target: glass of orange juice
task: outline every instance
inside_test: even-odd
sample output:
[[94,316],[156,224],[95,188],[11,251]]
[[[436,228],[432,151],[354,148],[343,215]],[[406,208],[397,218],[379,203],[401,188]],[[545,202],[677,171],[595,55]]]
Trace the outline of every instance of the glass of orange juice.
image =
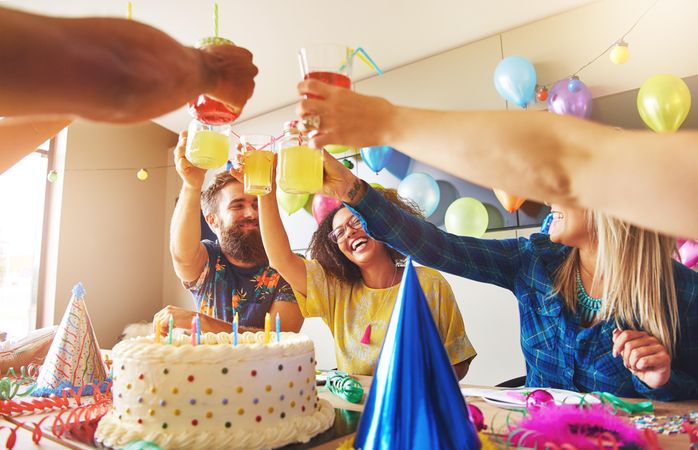
[[313,193],[321,191],[323,183],[323,155],[321,150],[310,147],[304,136],[299,130],[297,121],[290,121],[284,124],[284,135],[277,145],[279,157],[278,170],[278,185],[284,192],[296,194]]
[[273,136],[264,134],[246,134],[240,136],[241,149],[240,150],[240,156],[243,163],[244,187],[244,193],[252,195],[265,195],[271,192],[272,188],[272,178],[274,161],[275,145],[275,141]]

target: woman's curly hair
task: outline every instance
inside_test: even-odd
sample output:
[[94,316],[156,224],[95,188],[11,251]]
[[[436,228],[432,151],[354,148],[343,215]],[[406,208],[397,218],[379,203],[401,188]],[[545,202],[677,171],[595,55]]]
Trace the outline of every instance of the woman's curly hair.
[[[343,254],[336,243],[330,239],[329,235],[333,230],[332,226],[333,220],[338,211],[345,206],[340,206],[328,214],[319,225],[312,237],[309,247],[310,257],[317,260],[327,274],[339,280],[353,284],[362,280],[360,269]],[[401,209],[422,219],[423,215],[415,203],[398,195],[395,189],[376,188],[378,192],[389,201]],[[384,244],[392,260],[396,263],[404,261],[406,257],[396,250]]]

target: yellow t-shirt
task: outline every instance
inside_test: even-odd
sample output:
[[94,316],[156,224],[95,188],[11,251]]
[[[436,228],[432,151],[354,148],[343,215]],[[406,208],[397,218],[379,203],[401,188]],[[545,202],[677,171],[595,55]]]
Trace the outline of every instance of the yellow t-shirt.
[[[330,328],[334,337],[338,369],[352,374],[363,375],[372,375],[374,371],[400,285],[382,289],[371,289],[361,282],[352,285],[328,275],[316,260],[305,260],[307,275],[307,297],[294,290],[300,310],[305,317],[321,317]],[[474,357],[476,353],[465,332],[463,321],[452,291],[449,284],[438,271],[425,267],[416,267],[417,275],[450,360],[453,365]],[[369,323],[371,325],[370,344],[362,344],[361,340]]]

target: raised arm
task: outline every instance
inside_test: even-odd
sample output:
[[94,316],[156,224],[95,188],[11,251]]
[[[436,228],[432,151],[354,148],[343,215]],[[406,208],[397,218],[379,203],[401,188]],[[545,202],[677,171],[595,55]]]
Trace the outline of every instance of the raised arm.
[[245,49],[231,45],[218,45],[199,50],[183,46],[166,34],[154,28],[132,20],[109,18],[58,18],[35,15],[0,7],[0,27],[4,36],[0,41],[0,57],[4,62],[0,75],[0,116],[51,114],[74,115],[97,121],[120,122],[137,122],[159,116],[181,106],[201,93],[206,93],[241,109],[252,94],[257,69],[252,63],[252,54]]
[[[698,238],[698,209],[691,204],[698,195],[698,132],[688,131],[669,134],[657,134],[647,131],[622,131],[572,117],[534,112],[481,111],[463,112],[432,111],[395,106],[383,98],[366,96],[311,80],[299,84],[299,92],[323,98],[304,99],[297,110],[300,116],[320,115],[321,130],[314,136],[314,145],[319,146],[334,142],[360,147],[375,145],[391,145],[409,156],[457,176],[485,186],[498,188],[530,199],[599,210],[644,227],[680,236]],[[431,148],[440,151],[425,152]]]
[[180,135],[174,154],[176,169],[183,181],[182,185],[172,218],[170,232],[170,251],[175,272],[182,282],[191,282],[197,280],[201,274],[208,260],[208,254],[204,246],[200,241],[201,233],[201,225],[200,220],[201,208],[200,204],[201,192],[205,174],[205,170],[193,166],[185,157],[187,132],[183,131]]
[[259,222],[263,242],[269,261],[270,266],[277,270],[292,288],[303,295],[307,295],[307,276],[305,264],[300,256],[293,253],[284,227],[280,217],[276,196],[276,186],[274,182],[272,192],[264,196],[259,196]]
[[403,254],[408,255],[421,264],[440,270],[479,281],[494,284],[512,290],[515,276],[520,267],[519,247],[516,239],[488,240],[457,236],[439,229],[432,224],[399,208],[365,183],[330,155],[325,154],[324,165],[325,170],[323,191],[338,198],[360,218],[367,233],[373,238],[386,243]]

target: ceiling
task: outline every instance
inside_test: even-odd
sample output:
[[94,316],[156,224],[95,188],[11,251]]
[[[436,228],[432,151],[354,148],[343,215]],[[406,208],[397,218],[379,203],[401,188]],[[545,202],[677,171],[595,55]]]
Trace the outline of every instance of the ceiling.
[[[590,3],[595,0],[491,0],[486,2],[479,0],[355,0],[351,2],[326,0],[219,0],[219,34],[251,50],[260,72],[256,80],[256,89],[239,122],[296,102],[295,87],[300,78],[296,54],[300,47],[317,43],[335,42],[364,48],[383,70],[390,70],[491,35]],[[191,45],[201,38],[213,34],[213,1],[132,0],[134,19],[150,24],[168,33],[184,44]],[[0,5],[44,14],[67,16],[126,16],[127,0],[4,0]],[[190,119],[184,108],[154,120],[174,132],[185,128]],[[354,79],[359,80],[373,75],[364,64],[355,64]]]

